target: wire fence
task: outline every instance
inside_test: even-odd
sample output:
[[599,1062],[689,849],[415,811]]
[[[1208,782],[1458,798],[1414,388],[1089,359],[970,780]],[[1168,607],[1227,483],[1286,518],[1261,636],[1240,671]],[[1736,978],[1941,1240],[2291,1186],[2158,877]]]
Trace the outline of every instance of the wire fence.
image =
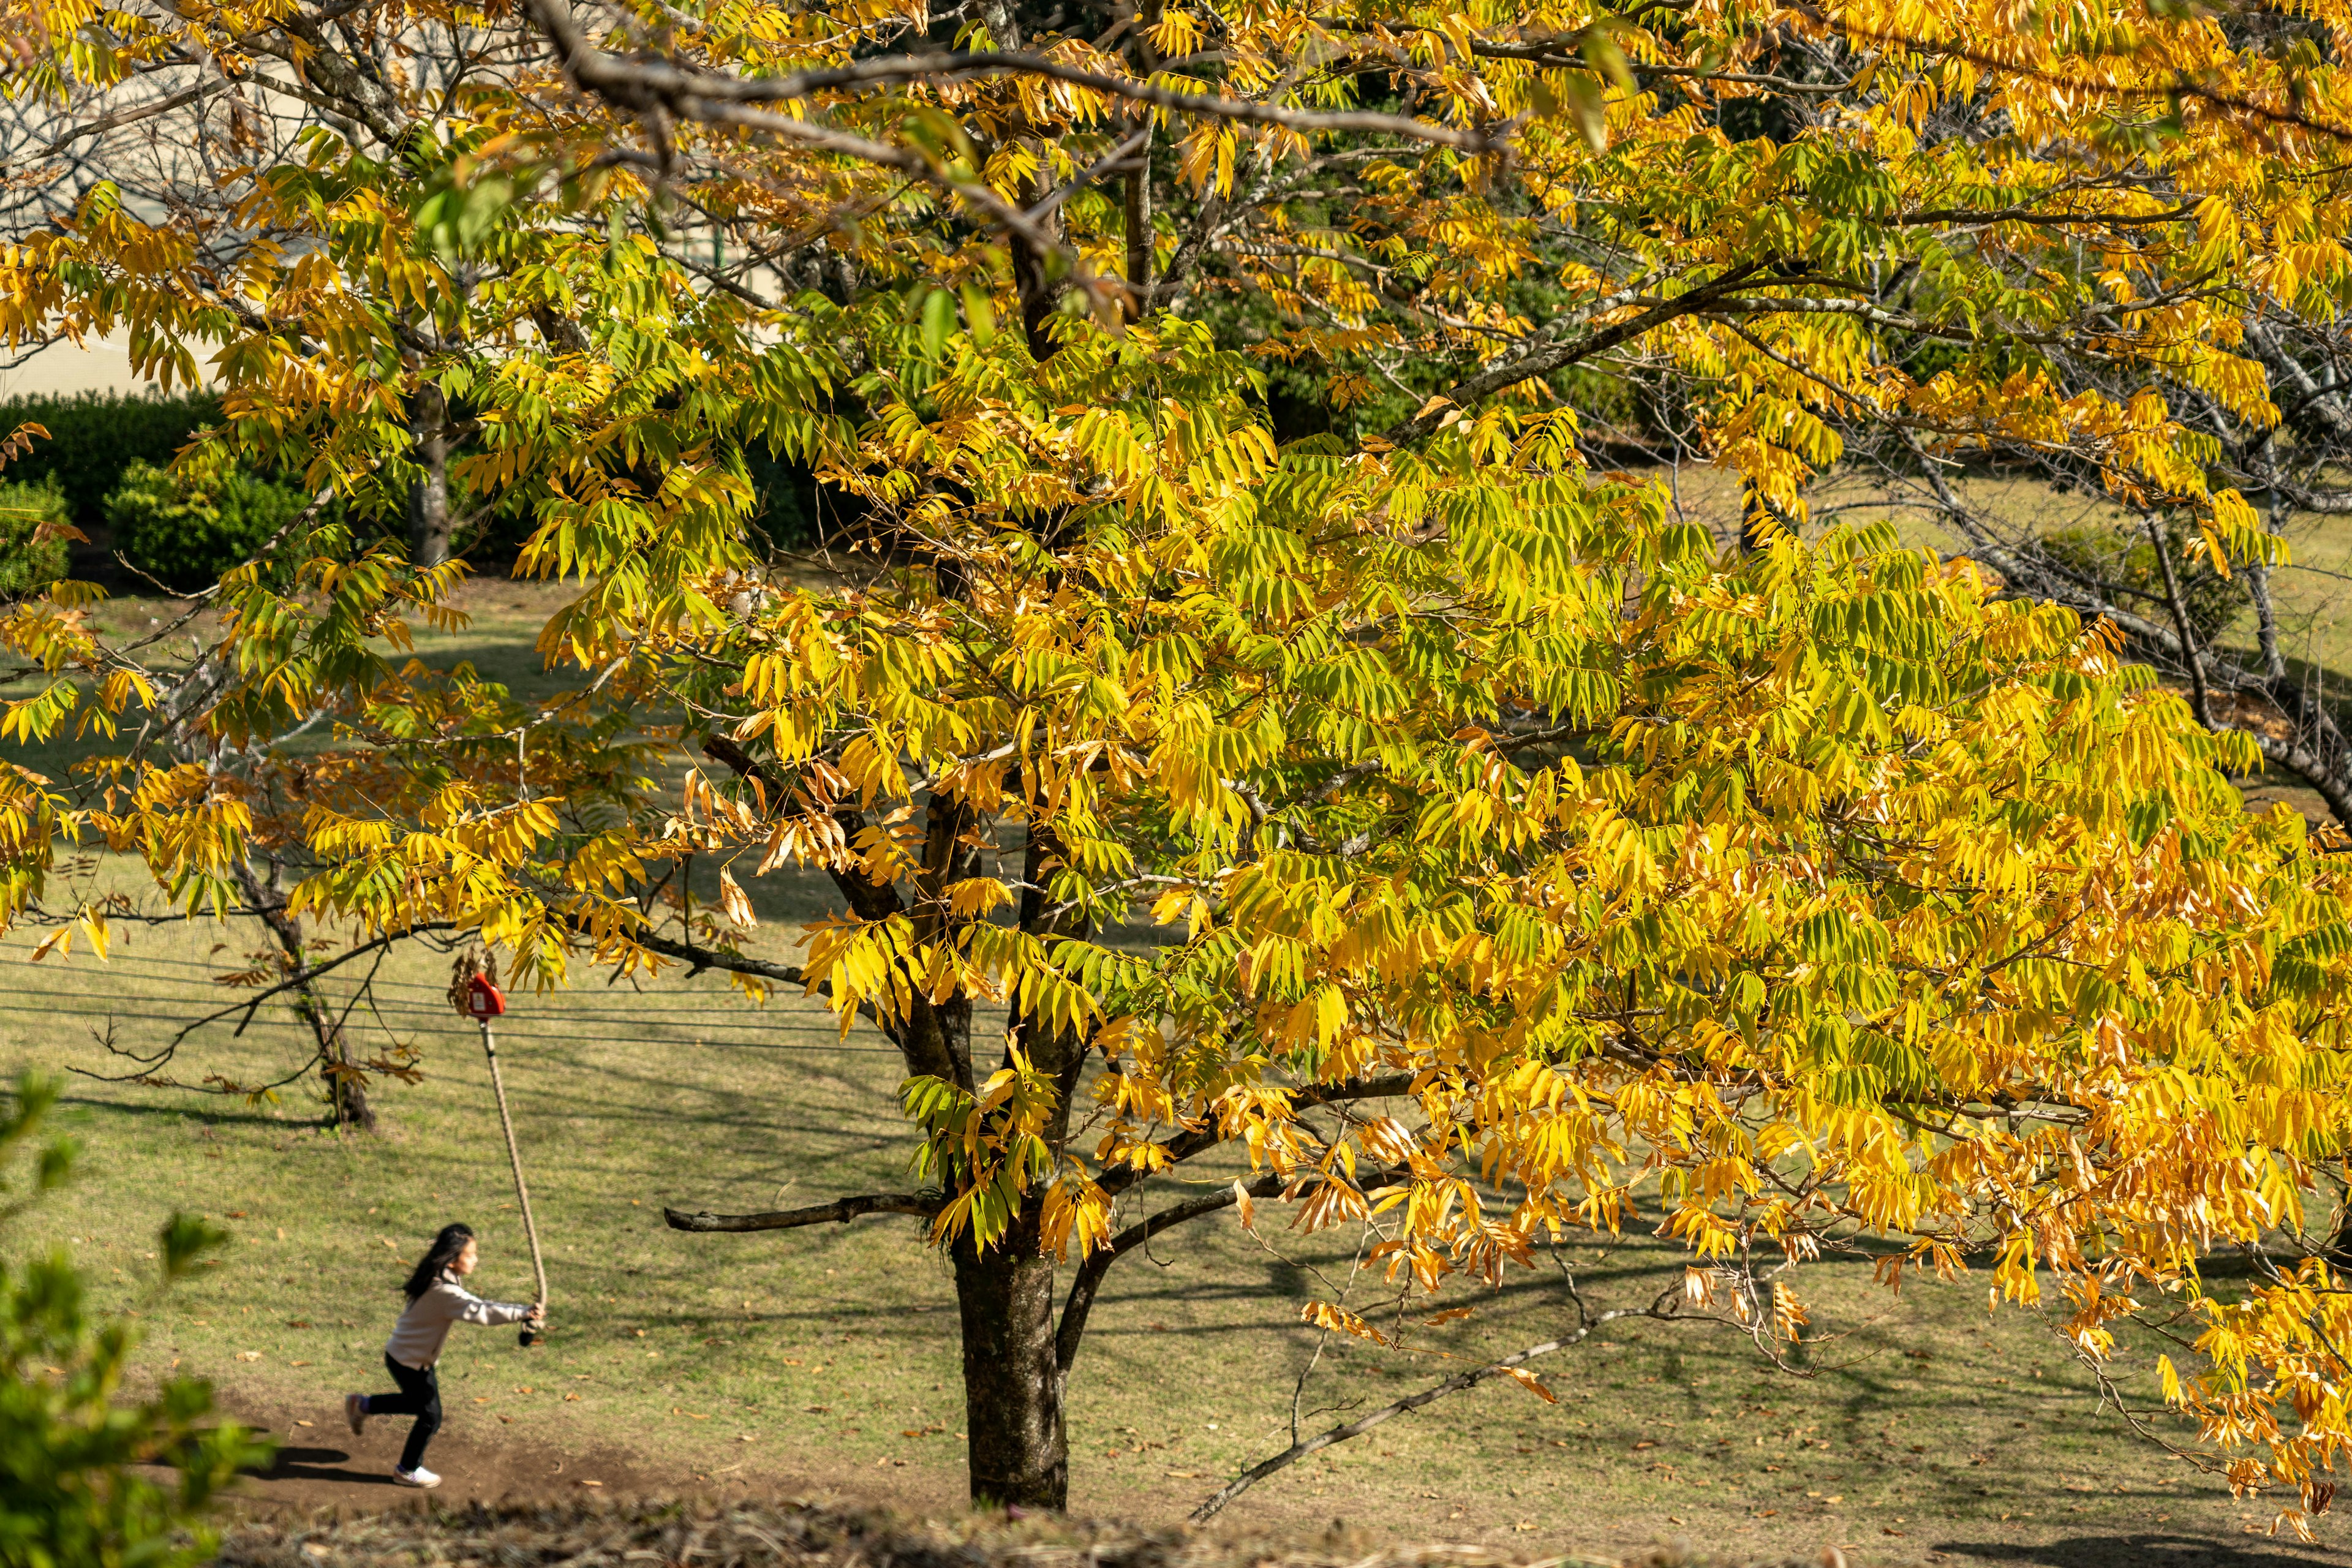
[[[724,1049],[898,1055],[894,1047],[844,1041],[835,1021],[805,1011],[763,1015],[761,1010],[697,1017],[665,1016],[671,1007],[717,1002],[715,993],[668,989],[630,993],[644,1007],[615,1012],[603,997],[583,1007],[568,1000],[573,992],[514,995],[497,1027],[528,1039],[559,1026],[567,1044],[635,1044],[655,1034],[667,1043]],[[207,1027],[219,1030],[310,1029],[310,1023],[293,1013],[294,993],[284,993],[257,1003],[248,1019],[235,987],[215,984],[184,998],[151,994],[123,997],[119,1005],[101,991],[0,984],[0,997],[38,1003],[40,1017],[85,1023],[93,1027],[122,1024],[167,1026],[174,1032],[218,1012]],[[458,1029],[470,1022],[448,1006],[443,990],[423,983],[377,980],[343,991],[331,977],[320,982],[339,1017],[347,1015],[352,1026],[373,1022],[388,1029],[429,1032]],[[218,965],[143,956],[135,963],[108,963],[100,967],[59,966],[48,973],[162,987],[191,988],[194,973],[220,974]],[[581,1034],[580,1026],[633,1027],[636,1034]]]

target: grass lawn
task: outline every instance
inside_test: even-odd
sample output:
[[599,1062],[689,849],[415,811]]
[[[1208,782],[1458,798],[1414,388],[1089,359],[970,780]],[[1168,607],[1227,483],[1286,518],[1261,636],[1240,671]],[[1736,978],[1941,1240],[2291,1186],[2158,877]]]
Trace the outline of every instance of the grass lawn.
[[[660,1205],[761,1208],[906,1184],[908,1140],[894,1100],[898,1059],[863,1028],[844,1041],[822,1006],[788,996],[755,1009],[717,980],[673,973],[642,990],[586,981],[563,994],[519,998],[499,1038],[548,1254],[557,1332],[527,1356],[505,1331],[462,1331],[443,1367],[453,1429],[627,1447],[684,1479],[748,1491],[793,1481],[879,1491],[931,1506],[962,1490],[957,1320],[948,1269],[908,1219],[751,1237],[683,1237],[661,1226]],[[1504,1383],[1433,1405],[1272,1479],[1233,1507],[1236,1526],[1317,1524],[1593,1553],[1675,1539],[1755,1558],[1843,1543],[1859,1561],[2352,1563],[2336,1551],[2272,1544],[2268,1511],[2126,1432],[2036,1313],[1987,1308],[1983,1277],[1888,1295],[1856,1263],[1807,1271],[1822,1339],[1801,1377],[1771,1368],[1741,1335],[1694,1323],[1627,1322],[1538,1364],[1556,1405]],[[301,1089],[274,1104],[77,1079],[68,1110],[86,1151],[80,1180],[16,1238],[70,1244],[113,1301],[143,1314],[146,1366],[203,1373],[241,1397],[332,1424],[343,1389],[374,1387],[403,1272],[437,1225],[462,1217],[483,1233],[487,1294],[527,1297],[529,1268],[478,1038],[443,1003],[444,961],[420,949],[387,961],[369,1026],[420,1047],[424,1081],[379,1087],[380,1136],[323,1133]],[[1261,1204],[1255,1236],[1228,1212],[1174,1233],[1114,1271],[1069,1386],[1075,1510],[1150,1521],[1176,1519],[1225,1478],[1288,1443],[1295,1408],[1306,1431],[1365,1412],[1471,1363],[1555,1335],[1571,1320],[1556,1261],[1571,1265],[1596,1308],[1640,1305],[1681,1280],[1681,1255],[1642,1234],[1579,1240],[1494,1293],[1455,1288],[1437,1305],[1474,1307],[1466,1321],[1411,1329],[1405,1352],[1328,1342],[1298,1322],[1302,1301],[1333,1298],[1391,1322],[1376,1276],[1349,1277],[1357,1237],[1291,1234],[1280,1205]],[[108,1068],[100,1034],[149,1049],[219,994],[208,973],[263,941],[257,930],[131,928],[110,958],[29,959],[34,932],[0,941],[0,1068]],[[255,1080],[306,1055],[288,1016],[266,1014],[240,1038],[218,1027],[186,1048],[175,1071]],[[210,1215],[236,1237],[228,1256],[160,1302],[145,1292],[154,1227],[175,1206]],[[478,584],[479,658],[531,679],[527,637],[551,589]],[[778,875],[752,889],[778,953],[815,900],[807,881]],[[2153,1404],[2143,1358],[2126,1368],[2137,1405]]]
[[[702,985],[521,999],[501,1042],[545,1240],[559,1331],[526,1356],[507,1333],[462,1331],[444,1368],[454,1427],[511,1420],[547,1440],[618,1445],[723,1486],[740,1466],[834,1484],[903,1482],[929,1500],[955,1493],[962,1426],[952,1287],[911,1220],[761,1237],[682,1237],[660,1226],[662,1202],[757,1208],[903,1183],[895,1058],[795,1000],[757,1012]],[[1687,1534],[1763,1552],[1845,1542],[1897,1563],[1959,1550],[2021,1563],[2057,1538],[2108,1539],[2152,1530],[2241,1540],[2270,1516],[2123,1432],[2032,1312],[1987,1312],[1981,1282],[1884,1294],[1855,1264],[1811,1271],[1824,1330],[1809,1379],[1772,1370],[1739,1335],[1689,1323],[1622,1323],[1542,1367],[1557,1405],[1506,1384],[1437,1405],[1270,1480],[1234,1506],[1240,1524],[1345,1521],[1382,1531],[1600,1548]],[[34,1223],[87,1259],[116,1301],[141,1301],[154,1225],[174,1205],[210,1215],[237,1237],[227,1258],[145,1312],[149,1364],[179,1364],[277,1405],[313,1398],[323,1428],[342,1389],[373,1386],[402,1271],[437,1224],[464,1217],[484,1234],[486,1291],[527,1298],[530,1276],[477,1038],[436,1002],[438,977],[421,954],[396,966],[386,1021],[424,1047],[425,1082],[383,1091],[388,1131],[374,1138],[320,1133],[301,1101],[262,1109],[158,1089],[78,1083],[69,1110],[88,1154],[80,1181]],[[1115,1271],[1071,1383],[1074,1507],[1087,1513],[1165,1520],[1286,1439],[1294,1394],[1318,1338],[1297,1321],[1300,1302],[1345,1289],[1354,1237],[1291,1236],[1276,1205],[1261,1205],[1258,1238],[1227,1215],[1199,1223]],[[111,963],[26,964],[17,938],[1,972],[12,1002],[3,1058],[56,1067],[100,1065],[84,1014],[113,1009],[125,1039],[151,1016],[190,1006],[208,933],[164,931],[139,936]],[[1570,1315],[1550,1262],[1496,1293],[1449,1291],[1469,1321],[1413,1331],[1408,1354],[1329,1342],[1302,1395],[1308,1429],[1387,1402],[1475,1359],[1551,1336]],[[1562,1248],[1595,1306],[1633,1305],[1680,1279],[1680,1257],[1644,1236]],[[205,1049],[213,1065],[250,1075],[294,1049],[283,1026]],[[1361,1310],[1382,1298],[1363,1279],[1347,1298]]]

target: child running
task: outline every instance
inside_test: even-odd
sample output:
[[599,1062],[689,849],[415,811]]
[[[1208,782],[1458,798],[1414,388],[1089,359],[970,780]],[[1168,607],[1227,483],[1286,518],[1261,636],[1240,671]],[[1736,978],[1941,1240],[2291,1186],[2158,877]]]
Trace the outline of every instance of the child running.
[[415,1416],[393,1479],[399,1484],[422,1489],[437,1487],[442,1478],[422,1467],[425,1449],[441,1424],[442,1414],[436,1367],[450,1327],[457,1321],[492,1326],[523,1321],[537,1329],[544,1324],[543,1308],[485,1300],[465,1290],[462,1282],[478,1265],[478,1247],[473,1232],[464,1224],[452,1224],[441,1229],[403,1288],[408,1303],[385,1346],[385,1365],[399,1391],[394,1394],[347,1394],[344,1413],[352,1433],[360,1435],[370,1415]]

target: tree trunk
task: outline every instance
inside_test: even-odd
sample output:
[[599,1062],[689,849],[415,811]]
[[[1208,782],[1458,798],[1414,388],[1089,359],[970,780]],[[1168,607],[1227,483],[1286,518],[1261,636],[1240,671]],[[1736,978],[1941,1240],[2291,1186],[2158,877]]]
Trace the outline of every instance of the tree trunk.
[[[1155,253],[1151,179],[1151,159],[1154,122],[1147,107],[1140,116],[1146,142],[1136,156],[1136,167],[1126,175],[1123,205],[1126,255],[1126,278],[1129,289],[1127,310],[1130,321],[1148,314],[1152,292]],[[1126,47],[1135,71],[1147,79],[1157,72],[1160,63],[1150,36],[1160,21],[1160,0],[1139,0],[1139,14]]]
[[962,1342],[971,1493],[976,1503],[1061,1511],[1067,1502],[1067,1449],[1055,1331],[1055,1265],[1037,1252],[1038,1197],[1033,1194],[1016,1223],[984,1254],[972,1246],[969,1231],[953,1245]]
[[419,567],[437,566],[447,561],[451,551],[447,493],[446,403],[440,389],[433,384],[421,382],[411,395],[409,410],[411,434],[415,442],[415,457],[426,471],[424,478],[412,485],[407,502],[411,563]]
[[352,1058],[349,1045],[320,998],[307,994],[300,1007],[313,1029],[323,1061],[322,1075],[326,1081],[330,1124],[362,1131],[374,1131],[377,1121],[366,1090],[364,1075]]
[[[367,1095],[365,1075],[352,1059],[347,1042],[326,998],[311,984],[304,983],[296,991],[295,1012],[312,1031],[326,1096],[329,1124],[373,1132],[377,1122]],[[247,863],[239,863],[233,871],[250,905],[278,943],[294,973],[299,973],[309,963],[300,925],[278,893],[275,867],[266,880]]]
[[[986,1253],[974,1249],[969,1227],[954,1245],[962,1336],[971,1495],[976,1502],[1062,1510],[1066,1504],[1067,1455],[1063,1404],[1064,1380],[1057,1347],[1054,1261],[1039,1255],[1043,1194],[1033,1190],[1012,1225]],[[1066,1138],[1071,1101],[1089,1044],[1084,1035],[1063,1030],[1015,1008],[1008,1019],[1008,1034],[1039,1071],[1055,1077],[1059,1100],[1041,1134],[1058,1154]],[[1086,932],[1084,916],[1051,906],[1045,888],[1065,857],[1053,827],[1032,822],[1028,829],[1018,928],[1043,942]]]

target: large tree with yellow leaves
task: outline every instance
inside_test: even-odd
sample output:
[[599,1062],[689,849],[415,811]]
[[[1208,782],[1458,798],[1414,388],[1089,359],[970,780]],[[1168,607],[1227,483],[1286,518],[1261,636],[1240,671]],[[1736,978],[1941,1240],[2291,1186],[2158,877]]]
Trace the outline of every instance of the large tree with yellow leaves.
[[[1808,487],[1857,453],[1920,486],[1987,452],[2087,477],[2151,527],[2163,569],[2261,577],[2284,553],[2243,489],[2322,484],[2330,381],[2282,427],[2278,377],[2318,374],[2347,282],[2344,9],[1646,0],[1629,6],[911,5],[681,0],[7,5],[9,148],[0,330],[16,348],[114,331],[160,378],[215,380],[228,416],[183,462],[299,471],[320,501],[159,637],[101,637],[88,586],[62,584],[0,621],[37,689],[6,708],[10,737],[88,736],[73,777],[5,771],[8,910],[100,936],[114,912],[50,877],[58,845],[97,839],[145,859],[179,909],[268,917],[298,997],[342,957],[422,932],[478,932],[528,981],[683,963],[815,992],[904,1053],[906,1116],[929,1184],[768,1215],[673,1215],[685,1229],[763,1229],[912,1211],[955,1263],[976,1496],[1058,1506],[1067,1484],[1062,1397],[1105,1271],[1160,1230],[1230,1205],[1284,1200],[1305,1229],[1359,1225],[1394,1279],[1493,1280],[1560,1230],[1655,1222],[1691,1249],[1684,1287],[1651,1310],[1737,1322],[1769,1349],[1802,1325],[1801,1261],[1859,1226],[1902,1242],[1886,1272],[1987,1270],[2011,1300],[2063,1290],[2081,1352],[2099,1359],[2141,1301],[2183,1296],[2209,1320],[2197,1364],[2163,1374],[2246,1488],[2281,1481],[2318,1505],[2347,1438],[2347,1311],[2328,1262],[2304,1257],[2227,1308],[2200,1293],[2195,1260],[2216,1245],[2294,1232],[2352,1137],[2342,1026],[2352,934],[2332,847],[2291,814],[2249,815],[2227,778],[2272,759],[2333,788],[2332,720],[2215,702],[2219,668],[2169,587],[2187,698],[2137,665],[2166,617],[2128,612],[1993,541],[1958,562],[1905,548],[1885,520],[1813,519]],[[576,688],[539,703],[405,653],[415,625],[451,626],[459,510],[529,530],[516,570],[577,587],[540,643]],[[830,554],[814,573],[749,530],[747,452],[797,463],[827,496]],[[1627,430],[1741,475],[1747,525],[1723,541],[1681,515],[1657,471],[1615,469]],[[794,965],[759,950],[742,886],[789,863],[823,868],[840,896]],[[1240,1150],[1233,1184],[1155,1205],[1164,1173]],[[674,898],[686,856],[723,863],[715,910]],[[367,1071],[321,1022],[318,1058],[345,1094]],[[1591,1326],[1442,1386],[1510,1373]],[[656,785],[663,750],[691,759],[682,792]]]

